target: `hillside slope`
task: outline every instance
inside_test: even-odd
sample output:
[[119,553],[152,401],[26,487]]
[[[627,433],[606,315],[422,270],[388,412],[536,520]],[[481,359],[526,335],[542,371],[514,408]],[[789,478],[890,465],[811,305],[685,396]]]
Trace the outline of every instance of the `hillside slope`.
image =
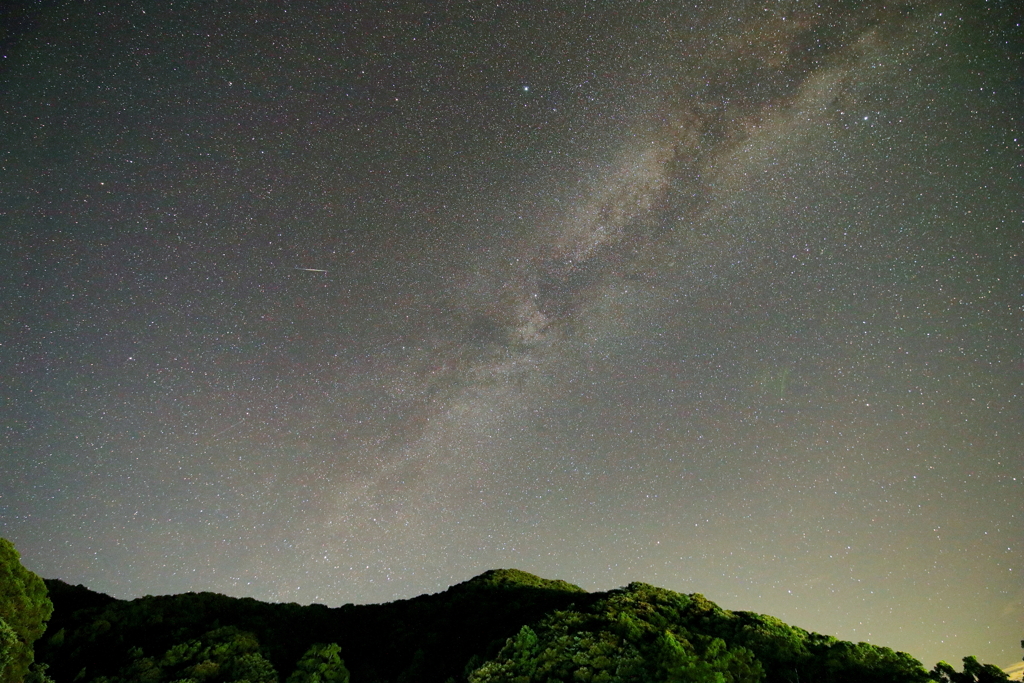
[[796,628],[767,615],[722,609],[699,594],[684,595],[638,582],[609,592],[591,593],[563,581],[549,581],[517,569],[492,570],[440,593],[379,605],[347,605],[333,609],[320,605],[273,604],[210,593],[192,593],[124,601],[49,579],[47,583],[56,611],[36,651],[57,683],[229,683],[233,681],[306,683],[364,681],[484,683],[542,681],[689,681],[715,683],[873,683],[923,683],[930,678],[921,663],[904,653],[864,643],[851,643]]

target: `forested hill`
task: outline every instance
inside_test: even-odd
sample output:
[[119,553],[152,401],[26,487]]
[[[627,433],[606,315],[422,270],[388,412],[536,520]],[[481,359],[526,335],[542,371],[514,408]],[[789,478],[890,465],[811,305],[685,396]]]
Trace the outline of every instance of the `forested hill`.
[[[45,580],[55,607],[46,633],[36,647],[38,658],[50,665],[49,672],[57,683],[88,682],[103,676],[127,680],[178,680],[162,676],[144,679],[125,675],[138,658],[138,648],[159,667],[162,656],[175,646],[193,640],[225,638],[225,634],[208,635],[226,626],[254,635],[262,652],[284,681],[312,643],[339,643],[344,663],[355,681],[444,681],[453,675],[458,681],[472,656],[493,654],[509,635],[517,633],[522,625],[536,622],[551,611],[577,606],[586,609],[599,597],[563,581],[549,581],[514,569],[488,572],[441,593],[378,605],[347,605],[333,609],[320,605],[275,604],[211,593],[192,593],[121,601],[55,580]],[[198,681],[204,683],[235,680],[221,676]]]
[[685,595],[639,583],[608,592],[590,593],[567,582],[546,580],[518,570],[492,570],[441,593],[378,605],[347,605],[337,608],[266,603],[207,592],[122,601],[56,580],[45,581],[55,608],[46,633],[36,645],[36,659],[49,665],[48,673],[58,683],[266,683],[421,682],[576,681],[582,682],[653,681],[812,683],[926,682],[930,678],[923,665],[909,655],[863,643],[855,644],[797,629],[769,616],[724,610],[698,594]]

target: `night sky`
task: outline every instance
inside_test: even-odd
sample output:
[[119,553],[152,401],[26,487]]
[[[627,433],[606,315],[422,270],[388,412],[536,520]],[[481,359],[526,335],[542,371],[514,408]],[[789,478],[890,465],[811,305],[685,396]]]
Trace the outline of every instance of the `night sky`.
[[274,601],[366,604],[436,592],[490,568],[513,567],[600,591],[638,580],[778,617],[810,630],[893,647],[932,664],[970,654],[1003,667],[1020,658],[1024,624],[1024,46],[1016,3],[729,2],[114,2],[7,2],[0,54],[0,535],[14,541],[30,570],[124,598],[204,590]]

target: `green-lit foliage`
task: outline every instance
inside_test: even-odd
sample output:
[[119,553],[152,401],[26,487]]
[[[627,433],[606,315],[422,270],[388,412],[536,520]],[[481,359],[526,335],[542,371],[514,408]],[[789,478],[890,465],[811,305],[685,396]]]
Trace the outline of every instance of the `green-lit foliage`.
[[963,672],[958,672],[949,664],[943,661],[938,662],[930,674],[931,679],[940,683],[1004,683],[1010,680],[1006,673],[994,665],[979,663],[974,656],[963,657]]
[[17,635],[2,617],[0,617],[0,671],[4,671],[12,660],[19,643]]
[[[276,683],[278,676],[272,664],[258,652],[253,652],[240,655],[236,659],[231,674],[234,679],[240,681],[248,681],[248,683]],[[347,679],[338,683],[347,683]]]
[[22,566],[19,554],[10,541],[0,538],[0,617],[16,636],[14,643],[7,643],[5,652],[0,655],[4,665],[0,670],[0,683],[19,683],[26,676],[34,660],[33,644],[43,633],[53,608],[47,594],[47,589],[42,579]]
[[680,619],[688,603],[687,597],[640,584],[634,584],[624,591],[615,592],[586,612],[557,610],[533,628],[523,627],[514,638],[510,638],[496,657],[477,668],[469,677],[470,683],[495,683],[509,681],[526,683],[555,680],[589,683],[616,683],[629,681],[713,683],[755,683],[763,678],[763,671],[748,649],[727,646],[723,640],[691,633],[681,626]]
[[84,674],[79,678],[98,683],[278,683],[277,673],[271,663],[263,656],[258,639],[251,633],[229,626],[211,630],[198,639],[193,639],[173,645],[158,657],[146,657],[142,648],[133,646],[128,653],[129,661],[115,676],[103,675],[91,679]]
[[298,662],[295,671],[287,678],[287,683],[348,683],[350,675],[340,656],[341,648],[337,643],[326,644],[318,643],[311,646]]
[[[911,656],[869,644],[846,642],[791,626],[771,616],[724,610],[700,594],[682,594],[640,583],[605,593],[587,593],[568,583],[547,580],[516,570],[493,570],[439,594],[381,605],[349,605],[331,610],[321,605],[270,604],[206,593],[120,601],[55,581],[47,582],[56,607],[49,633],[37,644],[40,660],[50,664],[52,677],[59,683],[276,683],[278,671],[285,683],[343,683],[348,680],[371,683],[526,683],[540,681],[575,683],[648,682],[731,683],[928,683],[929,673]],[[938,667],[938,683],[989,683],[988,669],[972,661],[962,674]]]
[[29,671],[23,679],[23,683],[55,683],[52,678],[51,679],[47,673],[48,665],[44,663],[37,663],[39,662],[33,664]]
[[58,608],[41,650],[58,683],[88,683],[100,676],[115,677],[133,658],[129,651],[136,645],[153,657],[200,637],[216,625],[234,625],[255,635],[265,650],[264,655],[286,679],[313,642],[340,642],[346,651],[345,664],[356,681],[444,681],[450,676],[460,679],[468,661],[475,655],[484,661],[495,654],[506,638],[525,623],[535,622],[552,610],[574,602],[591,603],[593,596],[566,582],[545,580],[516,570],[493,570],[442,593],[383,605],[349,605],[331,610],[321,605],[270,604],[207,593],[142,598],[123,602],[55,580],[47,581]]

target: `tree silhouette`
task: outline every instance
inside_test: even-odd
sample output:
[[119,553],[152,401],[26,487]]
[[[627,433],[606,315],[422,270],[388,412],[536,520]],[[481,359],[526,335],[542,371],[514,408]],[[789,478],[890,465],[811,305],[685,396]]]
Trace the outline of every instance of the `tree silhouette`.
[[943,661],[938,662],[930,674],[932,679],[940,683],[1004,683],[1010,680],[1006,673],[994,665],[979,663],[974,656],[963,657],[963,672],[956,672],[953,666]]

